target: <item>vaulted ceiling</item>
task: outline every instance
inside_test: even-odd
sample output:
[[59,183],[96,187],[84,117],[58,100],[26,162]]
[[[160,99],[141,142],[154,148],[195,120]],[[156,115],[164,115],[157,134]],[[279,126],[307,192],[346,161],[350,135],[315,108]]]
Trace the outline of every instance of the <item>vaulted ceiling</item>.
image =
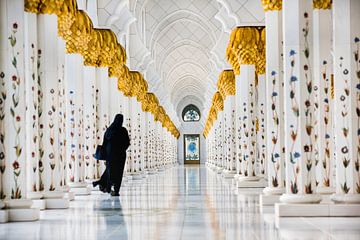
[[122,43],[128,42],[127,50],[130,69],[141,71],[148,82],[150,91],[155,92],[171,118],[175,118],[175,122],[178,126],[183,104],[188,103],[195,103],[204,114],[209,107],[212,96],[215,90],[218,76],[221,71],[230,67],[225,60],[225,51],[232,28],[243,25],[264,25],[264,14],[261,4],[261,0],[98,0],[97,4],[98,12],[98,26],[103,27],[109,27],[115,32]]

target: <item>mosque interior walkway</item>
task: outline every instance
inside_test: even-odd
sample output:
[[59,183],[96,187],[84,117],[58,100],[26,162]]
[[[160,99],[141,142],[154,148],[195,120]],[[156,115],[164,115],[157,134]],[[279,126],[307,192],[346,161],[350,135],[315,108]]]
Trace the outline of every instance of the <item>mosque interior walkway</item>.
[[236,192],[231,183],[202,166],[196,166],[179,166],[149,177],[141,182],[125,182],[121,189],[120,198],[114,197],[95,191],[90,196],[76,197],[75,201],[71,202],[70,208],[65,210],[47,210],[41,212],[41,220],[36,222],[12,223],[0,224],[0,239],[110,239],[198,239],[242,239],[246,240],[255,239],[359,239],[360,233],[360,218],[287,218],[275,219],[272,208],[261,211],[259,204],[259,194],[261,190]]

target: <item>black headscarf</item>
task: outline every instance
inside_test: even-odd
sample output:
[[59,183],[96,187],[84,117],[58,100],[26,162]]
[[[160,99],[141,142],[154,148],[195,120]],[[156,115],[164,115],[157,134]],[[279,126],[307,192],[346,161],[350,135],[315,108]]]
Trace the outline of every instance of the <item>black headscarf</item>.
[[115,134],[121,130],[123,122],[123,115],[121,114],[117,114],[113,122],[108,128],[105,133],[105,138],[110,139]]

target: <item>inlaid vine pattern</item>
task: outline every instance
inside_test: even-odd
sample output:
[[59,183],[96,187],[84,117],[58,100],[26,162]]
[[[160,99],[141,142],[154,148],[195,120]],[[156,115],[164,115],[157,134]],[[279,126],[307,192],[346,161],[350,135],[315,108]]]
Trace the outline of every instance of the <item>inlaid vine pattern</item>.
[[[238,119],[237,134],[237,139],[238,143],[234,146],[237,146],[237,151],[238,167],[239,165],[237,172],[238,174],[242,175],[243,154],[242,149],[242,129],[243,131],[242,124],[242,118],[239,113]],[[217,139],[217,135],[216,133],[217,129],[215,126],[215,136]],[[217,150],[215,147],[215,155],[217,158]]]
[[[0,145],[0,179],[2,179],[6,169],[5,156],[6,158],[5,145],[5,103],[7,96],[6,91],[5,76],[6,78],[5,73],[1,71],[0,74],[0,88],[1,86],[0,93]],[[6,197],[2,184],[0,184],[0,199],[5,199]]]
[[251,172],[249,172],[250,176],[256,176],[255,168],[256,160],[257,162],[256,154],[257,150],[256,149],[256,118],[255,113],[256,107],[258,103],[258,99],[257,76],[254,82],[250,84],[249,99],[249,108],[250,128],[249,149],[249,153],[250,161],[249,163],[251,167]]
[[[102,144],[101,141],[101,136],[100,129],[101,131],[100,118],[101,115],[100,110],[99,94],[99,90],[97,87],[95,93],[96,111],[96,120],[95,135],[97,140],[97,144]],[[100,172],[101,168],[101,165],[99,160],[95,160],[96,164],[95,173],[95,179],[99,179],[101,174]]]
[[345,194],[349,193],[350,189],[348,185],[347,170],[351,162],[349,148],[350,139],[349,132],[349,122],[347,118],[349,113],[349,107],[348,107],[350,99],[350,91],[348,79],[349,77],[349,70],[343,66],[343,57],[339,57],[339,64],[340,70],[342,74],[344,84],[344,88],[342,90],[340,94],[340,104],[342,124],[342,135],[344,142],[342,146],[339,146],[341,150],[341,157],[344,170],[344,175],[343,182],[340,182],[340,186],[342,190]]
[[68,164],[69,172],[69,180],[70,182],[74,182],[75,180],[75,174],[76,154],[75,135],[76,124],[75,119],[75,108],[74,97],[74,93],[75,92],[71,91],[69,93],[69,98],[70,114],[69,118],[70,126],[70,130],[69,128],[70,134],[70,160]]
[[84,155],[86,171],[85,179],[90,179],[89,172],[90,171],[89,167],[91,163],[90,154],[90,148],[89,144],[91,127],[90,126],[90,115],[88,114],[86,114],[85,119],[85,129],[84,133],[85,137],[85,151]]
[[249,147],[247,141],[246,141],[249,137],[249,133],[247,121],[248,117],[247,110],[247,103],[245,102],[243,102],[243,124],[243,133],[244,137],[243,142],[243,146],[242,148],[244,152],[243,156],[244,168],[244,176],[249,176],[249,170],[248,172],[249,166],[249,156],[248,149]]
[[295,55],[297,54],[294,50],[290,50],[289,54],[290,56],[290,81],[289,85],[290,89],[289,95],[291,104],[291,111],[294,118],[295,123],[289,125],[290,129],[290,136],[291,142],[289,150],[289,155],[290,163],[292,166],[293,175],[290,181],[290,189],[291,193],[296,194],[299,192],[298,183],[298,179],[300,171],[300,163],[299,163],[301,155],[295,148],[295,145],[298,137],[299,125],[299,108],[298,97],[296,91],[298,83],[298,77],[294,75],[294,70],[296,62],[295,61]]
[[279,94],[276,90],[276,86],[278,85],[277,73],[274,71],[271,72],[272,79],[271,84],[272,88],[271,99],[271,115],[272,113],[271,123],[269,123],[269,127],[272,126],[271,137],[271,161],[274,174],[271,178],[271,183],[273,187],[278,187],[279,185],[280,158],[280,152],[277,150],[280,149],[279,143],[280,145],[280,122],[278,110],[279,102]]
[[[59,181],[59,186],[65,186],[66,184],[66,162],[65,164],[66,158],[66,136],[65,132],[66,126],[66,118],[65,99],[65,91],[63,79],[62,77],[63,75],[62,73],[61,76],[58,80],[58,92],[59,106],[58,110],[59,124],[58,130],[59,138],[58,147],[59,145],[59,158],[60,162],[61,174]],[[64,65],[62,65],[61,68],[61,73],[65,72],[64,71]]]
[[356,87],[356,108],[357,124],[356,122],[357,130],[357,154],[355,162],[355,170],[357,175],[356,184],[356,192],[360,194],[360,38],[355,36],[354,41],[355,49],[353,53],[353,56],[355,64]]
[[[97,97],[98,99],[97,93],[95,87],[95,85],[92,85],[92,93],[91,95],[93,100],[94,100],[92,104],[92,138],[93,136],[92,143],[92,148],[95,153],[96,147],[96,141],[94,141],[94,138],[96,138],[96,132],[97,126],[96,122],[97,114]],[[97,163],[95,159],[93,157],[91,153],[90,156],[90,157],[92,160],[93,169],[92,174],[92,179],[96,179],[97,177],[96,169],[97,167]]]
[[305,193],[309,194],[313,193],[312,178],[311,174],[313,166],[313,135],[314,123],[312,93],[313,95],[313,81],[310,62],[310,56],[309,33],[310,29],[309,28],[309,24],[308,13],[306,12],[304,13],[305,25],[303,29],[302,28],[304,40],[304,48],[303,52],[305,59],[305,63],[303,66],[307,92],[304,103],[305,121],[305,131],[307,139],[303,147],[306,159],[306,171],[307,169],[305,188]]
[[37,82],[37,94],[38,108],[37,115],[38,121],[39,151],[38,153],[39,157],[38,165],[39,173],[39,191],[43,191],[44,189],[44,165],[43,163],[45,150],[44,149],[44,126],[41,122],[40,119],[42,119],[43,113],[43,97],[42,84],[42,80],[41,61],[42,53],[41,49],[38,49],[37,62],[37,69],[38,73]]
[[[33,115],[32,116],[30,120],[31,121],[31,125],[33,130],[31,132],[32,134],[31,139],[33,146],[37,146],[38,140],[38,113],[37,115],[38,107],[38,96],[36,91],[35,93],[35,86],[37,86],[36,72],[37,70],[37,61],[36,52],[34,44],[31,44],[30,70],[31,74],[31,92],[32,100],[30,103],[26,103],[31,106]],[[38,152],[33,150],[31,153],[32,175],[33,173],[32,182],[32,191],[36,192],[38,189],[37,183],[36,179],[37,179],[36,175],[38,168]],[[26,110],[30,111],[30,108],[31,107],[27,106]]]
[[235,121],[236,119],[235,112],[234,108],[231,113],[231,121],[232,119],[231,126],[232,135],[231,133],[232,152],[233,150],[232,157],[232,163],[233,163],[231,171],[236,170],[236,134],[236,128],[235,130],[236,125]]
[[50,104],[48,112],[48,118],[49,136],[49,140],[48,138],[50,148],[48,154],[49,164],[51,171],[51,180],[49,188],[49,191],[54,191],[55,189],[54,171],[56,166],[55,153],[55,131],[54,116],[56,112],[56,110],[55,103],[56,105],[55,98],[56,94],[54,89],[52,88],[51,88],[48,94],[49,94],[50,100]]
[[141,156],[142,155],[141,150],[142,147],[141,142],[142,142],[141,133],[141,116],[139,112],[138,114],[138,118],[137,120],[138,124],[137,133],[138,139],[137,148],[138,152],[137,150],[137,156],[139,168],[139,172],[140,171],[144,170],[142,168]]
[[324,111],[324,115],[323,122],[324,126],[325,136],[321,136],[325,138],[325,147],[320,151],[323,151],[323,159],[321,159],[322,163],[323,172],[325,173],[322,180],[323,182],[323,186],[328,187],[330,187],[330,182],[331,168],[330,163],[331,165],[330,159],[331,161],[330,150],[330,145],[332,140],[331,137],[332,126],[330,124],[331,115],[330,110],[330,97],[331,99],[330,90],[330,86],[329,77],[327,74],[327,61],[323,61],[322,79],[324,88],[322,88],[324,96],[323,103]]
[[18,24],[13,22],[12,32],[8,38],[10,42],[11,50],[11,64],[15,71],[14,75],[11,76],[12,89],[11,94],[11,101],[10,110],[12,127],[15,133],[14,142],[13,148],[15,152],[15,157],[12,163],[13,171],[13,176],[14,184],[11,191],[11,199],[18,199],[22,198],[22,190],[20,185],[19,180],[21,173],[22,167],[20,164],[20,160],[22,153],[22,148],[20,136],[22,130],[21,126],[22,120],[19,112],[20,92],[21,85],[22,81],[20,77],[18,66],[18,60],[19,52],[17,52],[16,47],[17,41],[16,36],[18,29]]
[[77,147],[78,145],[77,152],[78,164],[79,172],[78,170],[79,176],[78,181],[81,182],[83,182],[84,178],[82,168],[85,164],[84,151],[84,143],[83,132],[82,130],[84,126],[84,122],[83,119],[84,113],[83,111],[84,107],[82,103],[78,109],[78,120],[77,124],[78,134],[78,138]]
[[259,112],[260,110],[260,131],[261,145],[260,147],[261,151],[259,151],[260,157],[261,170],[260,170],[263,175],[265,174],[266,170],[266,160],[265,162],[266,156],[266,149],[265,138],[266,134],[265,129],[265,116],[264,103],[262,103],[261,102]]

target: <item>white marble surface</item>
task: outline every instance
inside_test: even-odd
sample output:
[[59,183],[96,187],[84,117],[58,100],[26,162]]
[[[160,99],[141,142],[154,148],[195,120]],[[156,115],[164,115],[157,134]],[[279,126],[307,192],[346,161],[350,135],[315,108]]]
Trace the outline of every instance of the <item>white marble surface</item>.
[[144,240],[151,239],[163,240],[184,239],[242,239],[246,240],[259,239],[314,239],[318,240],[327,239],[360,239],[360,218],[282,218],[278,220],[274,217],[273,210],[260,212],[259,201],[259,191],[239,191],[231,186],[231,180],[225,180],[220,176],[203,167],[192,166],[170,169],[157,175],[150,176],[141,182],[127,183],[121,188],[121,198],[112,197],[95,191],[89,196],[77,196],[68,209],[62,210],[47,210],[41,212],[41,220],[36,222],[0,224],[0,239],[87,239],[140,239]]

